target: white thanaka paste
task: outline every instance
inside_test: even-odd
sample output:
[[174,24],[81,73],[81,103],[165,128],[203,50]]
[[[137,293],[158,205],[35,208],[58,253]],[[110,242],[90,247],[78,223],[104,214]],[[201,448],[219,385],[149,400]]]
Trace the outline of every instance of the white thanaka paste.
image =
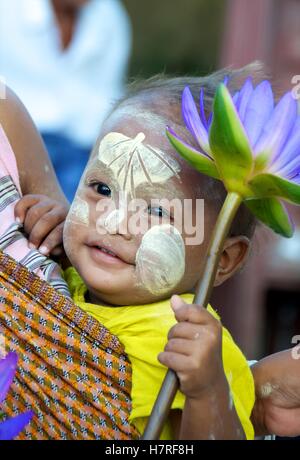
[[71,221],[72,223],[79,224],[86,226],[89,226],[89,207],[87,202],[82,199],[78,196],[75,196],[75,198],[71,206],[67,219],[67,221]]
[[174,227],[167,224],[154,226],[146,232],[142,239],[142,241],[136,255],[136,272],[139,282],[150,292],[155,295],[163,295],[175,288],[182,278],[185,270],[185,248],[183,240],[178,230]]
[[136,189],[143,184],[152,184],[163,183],[175,176],[179,179],[180,167],[176,160],[159,149],[144,143],[145,139],[145,134],[141,132],[133,139],[120,133],[112,132],[104,137],[100,143],[98,155],[98,160],[110,169],[121,190],[128,193],[134,198]]

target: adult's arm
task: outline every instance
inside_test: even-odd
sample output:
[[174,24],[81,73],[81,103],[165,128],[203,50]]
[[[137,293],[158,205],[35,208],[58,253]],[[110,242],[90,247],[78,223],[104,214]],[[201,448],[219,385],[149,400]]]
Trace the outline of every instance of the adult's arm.
[[23,194],[42,194],[47,196],[64,204],[68,204],[58,182],[52,165],[41,137],[28,112],[20,100],[10,88],[6,87],[6,97],[0,100],[0,122],[13,149],[16,159],[19,172],[21,189]]

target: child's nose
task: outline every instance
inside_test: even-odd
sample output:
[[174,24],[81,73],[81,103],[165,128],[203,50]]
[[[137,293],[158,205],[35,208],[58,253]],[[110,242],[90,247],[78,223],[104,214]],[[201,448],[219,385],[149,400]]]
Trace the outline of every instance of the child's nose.
[[119,228],[122,223],[124,219],[124,213],[123,209],[115,209],[106,217],[103,223],[105,230],[109,233],[114,234],[119,233]]
[[128,229],[128,219],[125,212],[123,208],[118,208],[120,209],[113,210],[105,219],[103,224],[106,231],[110,234],[119,234],[123,236],[125,238],[129,240],[131,236]]

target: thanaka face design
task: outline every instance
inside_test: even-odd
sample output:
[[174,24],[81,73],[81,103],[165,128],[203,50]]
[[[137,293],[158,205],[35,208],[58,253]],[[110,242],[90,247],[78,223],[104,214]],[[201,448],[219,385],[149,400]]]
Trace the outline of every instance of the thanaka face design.
[[[182,166],[175,156],[165,151],[165,146],[173,151],[166,138],[161,144],[162,134],[153,134],[153,130],[143,128],[132,120],[128,123],[123,121],[117,124],[117,129],[108,130],[94,151],[78,188],[75,200],[75,208],[71,210],[65,226],[64,239],[66,252],[71,262],[78,271],[88,287],[90,301],[101,304],[106,303],[114,305],[137,305],[160,300],[174,293],[185,274],[185,247],[181,233],[176,227],[176,223],[164,215],[156,214],[158,208],[145,209],[141,214],[141,220],[148,224],[151,216],[151,224],[137,235],[126,224],[132,213],[126,209],[128,202],[141,199],[150,203],[150,199],[174,199],[183,200],[186,195],[186,188],[182,183]],[[89,227],[85,226],[86,221],[82,218],[82,225],[78,226],[78,202],[81,210],[89,208]],[[106,201],[114,205],[108,214],[99,212],[99,206]],[[120,194],[127,199],[125,207],[120,199]],[[77,213],[76,225],[74,225],[74,209]],[[189,189],[188,195],[194,194]],[[122,224],[126,230],[121,231]]]
[[[136,198],[136,190],[143,185],[149,185],[162,184],[174,176],[180,180],[180,167],[177,161],[160,150],[145,143],[146,136],[143,132],[138,133],[134,139],[119,133],[113,132],[106,135],[100,143],[98,157],[99,163],[109,168],[120,189],[131,198]],[[136,277],[137,285],[141,284],[150,292],[158,295],[163,294],[176,286],[184,274],[185,260],[184,243],[178,231],[169,225],[155,225],[144,234],[139,248],[136,255]],[[124,210],[121,208],[111,211],[103,223],[108,232],[116,232],[118,226],[124,217]]]

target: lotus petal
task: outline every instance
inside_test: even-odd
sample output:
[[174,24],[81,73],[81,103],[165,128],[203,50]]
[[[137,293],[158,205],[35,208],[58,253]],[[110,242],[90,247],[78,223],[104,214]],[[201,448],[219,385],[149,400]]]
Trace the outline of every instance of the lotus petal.
[[295,183],[282,178],[271,174],[266,173],[264,174],[260,174],[256,176],[250,181],[249,180],[249,185],[253,191],[256,196],[261,198],[270,197],[279,197],[293,203],[300,204],[300,187]]
[[176,134],[171,128],[167,128],[166,132],[169,139],[171,143],[174,147],[180,154],[184,158],[197,170],[202,173],[214,178],[219,179],[219,174],[216,167],[215,163],[206,155],[201,153],[185,142],[179,137]]
[[289,238],[293,236],[294,230],[294,226],[290,218],[286,209],[282,203],[277,199],[273,197],[269,198],[246,200],[244,202],[245,204],[254,215],[262,222],[269,227],[276,233]]
[[250,97],[247,105],[243,124],[249,138],[251,145],[255,145],[264,127],[272,112],[274,105],[273,95],[270,83],[267,81],[262,81],[253,91]]
[[245,82],[239,93],[239,97],[237,103],[237,108],[241,121],[243,122],[245,116],[248,103],[253,91],[252,78],[253,77],[249,77]]
[[201,149],[208,153],[210,152],[210,149],[208,139],[208,134],[201,120],[198,112],[196,106],[195,102],[189,88],[187,87],[183,90],[182,103],[182,112],[183,118],[187,127],[193,136],[197,141]]
[[214,112],[212,124],[210,130],[210,143],[216,165],[222,179],[228,190],[236,189],[235,187],[244,182],[253,168],[253,159],[250,145],[246,134],[228,90],[222,83],[216,93],[214,103]]
[[24,413],[17,416],[13,418],[10,418],[0,424],[0,439],[1,441],[14,439],[24,428],[29,422],[33,416],[33,412],[29,411],[29,412]]
[[257,142],[254,147],[254,150],[257,157],[264,156],[268,158],[268,163],[271,164],[275,162],[283,147],[294,125],[297,114],[297,103],[291,93],[287,93],[279,102],[273,111],[272,115],[266,124]]
[[5,398],[8,390],[13,380],[16,371],[18,358],[16,353],[9,353],[6,357],[6,358],[0,360],[0,404]]

